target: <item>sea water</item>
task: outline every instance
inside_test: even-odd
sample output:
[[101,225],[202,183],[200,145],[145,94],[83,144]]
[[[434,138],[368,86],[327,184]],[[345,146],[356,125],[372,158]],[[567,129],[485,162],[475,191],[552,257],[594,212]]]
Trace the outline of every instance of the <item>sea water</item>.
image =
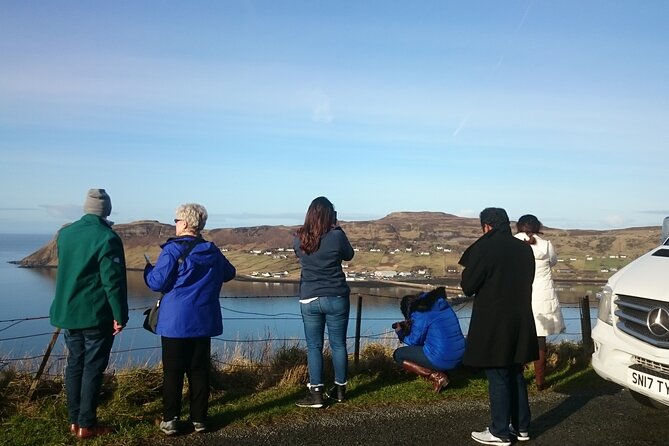
[[[22,259],[48,242],[52,235],[0,234],[0,367],[10,364],[35,370],[55,330],[47,318],[55,287],[55,268],[27,269],[7,262]],[[220,302],[224,326],[224,333],[212,340],[212,350],[217,360],[224,362],[232,355],[244,351],[246,357],[260,356],[268,345],[273,350],[282,346],[304,345],[304,334],[297,297],[299,289],[297,284],[233,280],[223,285]],[[399,309],[399,299],[406,294],[415,293],[416,289],[396,286],[357,285],[351,282],[351,313],[348,330],[349,352],[353,349],[359,307],[361,343],[380,342],[393,346],[398,344],[390,324],[402,318]],[[160,361],[160,337],[142,329],[143,311],[155,302],[159,295],[149,290],[144,284],[141,271],[128,271],[130,320],[122,333],[115,338],[111,361],[111,368],[123,368],[137,365],[154,364]],[[559,292],[567,328],[564,334],[548,338],[552,343],[567,340],[580,341],[580,308],[575,304],[583,295],[590,295],[592,300],[600,285],[560,284]],[[64,341],[60,333],[53,350],[48,372],[58,374],[64,367]],[[471,303],[454,306],[464,333],[468,330],[471,307]],[[596,317],[596,307],[591,304],[591,320]]]

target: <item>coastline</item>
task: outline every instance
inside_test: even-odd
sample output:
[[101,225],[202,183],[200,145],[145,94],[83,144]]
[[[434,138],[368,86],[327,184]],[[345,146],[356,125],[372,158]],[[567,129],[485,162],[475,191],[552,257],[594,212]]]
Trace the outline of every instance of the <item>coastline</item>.
[[[424,288],[432,286],[427,284],[417,284],[408,282],[381,280],[374,280],[366,279],[364,280],[347,281],[349,286],[388,287],[400,286],[412,288]],[[281,283],[298,284],[300,283],[299,279],[287,278],[280,278],[272,277],[268,278],[246,275],[237,275],[234,280],[246,282],[269,283]]]
[[[459,286],[453,286],[453,282],[458,283],[461,277],[457,276],[451,277],[433,277],[430,279],[422,279],[410,281],[386,280],[379,280],[369,279],[346,281],[351,286],[359,286],[390,287],[397,286],[410,288],[423,289],[439,286],[443,286],[449,291],[459,290]],[[239,274],[234,280],[246,282],[267,283],[284,283],[299,284],[299,279],[270,277],[268,278],[253,276],[246,274]],[[552,279],[556,283],[571,283],[594,284],[604,286],[608,279],[604,278],[562,277]],[[22,260],[12,260],[6,262],[15,265],[20,268],[33,269],[54,269],[58,266],[50,265],[46,265],[34,266],[22,264]],[[143,268],[127,267],[126,271],[143,271]]]

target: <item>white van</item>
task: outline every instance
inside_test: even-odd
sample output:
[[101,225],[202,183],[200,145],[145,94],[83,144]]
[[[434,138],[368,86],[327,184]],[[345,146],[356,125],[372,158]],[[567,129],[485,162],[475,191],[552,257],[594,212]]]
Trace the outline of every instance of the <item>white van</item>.
[[662,231],[662,244],[630,263],[611,277],[599,295],[599,305],[598,320],[592,332],[594,347],[592,365],[597,374],[630,390],[637,401],[659,408],[669,407],[669,216],[664,221]]

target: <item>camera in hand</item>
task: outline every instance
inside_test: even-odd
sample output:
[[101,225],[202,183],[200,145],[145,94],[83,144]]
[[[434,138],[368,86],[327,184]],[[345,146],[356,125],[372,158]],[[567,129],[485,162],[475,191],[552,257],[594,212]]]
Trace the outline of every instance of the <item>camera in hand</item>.
[[392,328],[395,330],[401,329],[405,331],[409,331],[410,329],[410,324],[411,322],[407,320],[402,320],[404,321],[399,321],[392,324]]

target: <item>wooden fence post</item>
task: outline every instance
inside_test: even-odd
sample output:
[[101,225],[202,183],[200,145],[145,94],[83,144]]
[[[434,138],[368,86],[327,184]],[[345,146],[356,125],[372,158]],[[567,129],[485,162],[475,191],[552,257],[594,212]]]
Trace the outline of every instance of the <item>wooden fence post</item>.
[[589,296],[587,295],[581,298],[581,303],[580,307],[581,311],[581,322],[582,340],[583,346],[587,355],[591,355],[594,350],[593,345],[591,325],[590,314]]
[[28,399],[32,401],[35,390],[36,390],[42,375],[50,356],[52,350],[59,335],[61,328],[56,328],[48,345],[39,368],[31,384],[28,395]]
[[355,333],[354,356],[354,366],[357,367],[359,362],[361,326],[362,301],[362,295],[358,294],[357,306],[356,321]]

